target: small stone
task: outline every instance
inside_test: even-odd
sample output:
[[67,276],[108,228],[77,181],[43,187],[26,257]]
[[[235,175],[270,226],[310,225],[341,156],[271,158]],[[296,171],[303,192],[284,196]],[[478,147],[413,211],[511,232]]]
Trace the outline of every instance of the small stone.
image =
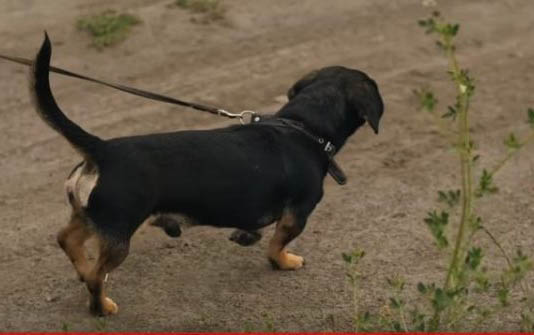
[[49,295],[46,297],[46,301],[49,302],[54,302],[58,301],[60,297],[57,295]]

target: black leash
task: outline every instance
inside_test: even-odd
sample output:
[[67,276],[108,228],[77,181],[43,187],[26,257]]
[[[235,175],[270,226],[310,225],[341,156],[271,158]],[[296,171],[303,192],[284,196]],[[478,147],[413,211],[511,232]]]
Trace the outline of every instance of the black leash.
[[[255,112],[246,110],[240,113],[232,113],[225,110],[192,102],[185,101],[155,93],[150,92],[116,83],[112,83],[96,79],[56,67],[50,66],[50,71],[63,75],[84,80],[87,81],[96,83],[135,95],[154,100],[171,104],[183,106],[210,113],[216,115],[231,118],[240,118],[241,123],[245,123],[244,119],[247,115],[251,117],[255,115]],[[33,61],[31,60],[19,57],[13,57],[0,54],[0,59],[2,59],[29,66],[33,66]]]
[[[327,156],[329,161],[328,172],[338,184],[343,185],[348,181],[346,176],[334,159],[336,152],[335,146],[329,141],[325,141],[325,139],[314,135],[300,122],[293,120],[281,118],[265,118],[257,114],[253,111],[246,110],[239,113],[232,113],[225,110],[196,103],[185,101],[155,93],[154,93],[120,84],[107,82],[89,77],[56,67],[50,66],[50,71],[66,76],[100,84],[109,87],[138,96],[166,103],[183,106],[220,116],[231,118],[239,118],[241,123],[245,124],[245,117],[249,115],[251,123],[263,123],[277,127],[289,127],[297,130],[302,133],[315,142],[321,145],[323,150]],[[0,54],[0,59],[2,59],[29,66],[33,66],[33,61],[25,58],[8,56]]]

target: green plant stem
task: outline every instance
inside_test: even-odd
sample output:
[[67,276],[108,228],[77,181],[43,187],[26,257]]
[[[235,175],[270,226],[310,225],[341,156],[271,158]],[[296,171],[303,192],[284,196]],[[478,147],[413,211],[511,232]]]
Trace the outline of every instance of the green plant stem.
[[452,276],[457,271],[460,257],[460,251],[462,250],[467,221],[470,219],[472,207],[472,164],[470,142],[468,111],[469,105],[469,99],[462,88],[462,84],[459,82],[458,78],[460,71],[454,52],[454,47],[452,43],[451,37],[445,36],[443,39],[449,61],[449,68],[453,75],[457,86],[458,93],[461,99],[460,103],[458,123],[459,133],[459,142],[462,146],[458,148],[460,159],[460,163],[462,179],[462,204],[461,217],[458,232],[451,262],[446,276],[444,288],[446,290],[450,289]]
[[[498,162],[496,166],[490,171],[490,175],[492,176],[496,174],[516,153],[520,151],[520,148],[519,148],[509,152],[502,160]],[[527,144],[531,141],[534,140],[534,131],[519,145],[522,147]]]
[[361,331],[361,327],[359,317],[359,307],[358,294],[357,290],[358,284],[356,276],[357,276],[357,272],[353,267],[352,272],[353,277],[352,284],[352,298],[354,311],[353,312],[353,316],[355,319],[356,332],[360,332]]
[[404,310],[402,306],[403,305],[399,306],[399,312],[402,324],[404,331],[404,332],[408,333],[409,331],[404,314]]

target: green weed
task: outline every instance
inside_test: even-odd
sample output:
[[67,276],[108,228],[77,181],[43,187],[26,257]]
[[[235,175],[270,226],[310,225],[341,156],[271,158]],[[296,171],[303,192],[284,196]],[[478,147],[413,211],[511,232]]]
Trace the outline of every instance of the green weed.
[[[477,181],[475,177],[476,165],[480,155],[476,153],[476,146],[469,127],[471,99],[475,93],[475,81],[468,70],[461,68],[456,57],[455,38],[460,30],[460,25],[446,22],[438,12],[433,12],[430,18],[418,21],[428,34],[438,35],[437,45],[448,58],[448,72],[456,90],[456,99],[443,114],[437,111],[438,101],[435,93],[427,87],[414,91],[420,102],[420,109],[431,115],[456,152],[459,163],[461,190],[438,190],[438,200],[447,207],[429,211],[425,221],[438,247],[448,259],[448,266],[442,283],[417,283],[417,289],[421,297],[408,304],[404,294],[405,282],[398,278],[387,280],[392,294],[383,312],[374,315],[366,311],[360,313],[356,307],[354,316],[356,331],[385,330],[403,332],[424,331],[428,332],[465,330],[471,327],[476,330],[484,323],[488,324],[498,313],[512,304],[511,291],[519,287],[522,297],[513,302],[521,304],[522,311],[519,316],[522,331],[534,331],[534,298],[524,281],[525,275],[534,268],[532,260],[520,250],[511,258],[493,234],[484,226],[482,217],[477,214],[476,202],[478,198],[497,193],[498,189],[494,182],[494,176],[521,148],[534,139],[534,109],[528,108],[527,113],[527,123],[531,125],[533,131],[522,140],[513,132],[503,141],[509,152],[492,168],[483,168]],[[490,272],[483,264],[486,258],[485,250],[474,244],[473,237],[479,233],[485,234],[506,260],[506,267]],[[354,274],[361,259],[342,255],[347,265],[347,274],[355,292],[358,288]],[[457,229],[455,233],[448,233],[451,228]],[[356,293],[353,300],[357,304]]]
[[221,21],[225,20],[226,8],[221,0],[176,0],[176,5],[181,8],[189,11],[195,14],[200,14],[201,16],[197,18],[196,17],[192,18],[192,21],[206,24],[215,21]]
[[82,18],[77,21],[77,29],[89,32],[93,38],[92,45],[98,49],[102,49],[109,46],[114,45],[126,39],[133,26],[142,23],[140,19],[129,14],[118,14],[111,9],[100,14]]
[[61,331],[64,332],[69,332],[71,331],[71,327],[69,323],[65,321],[62,321],[61,324]]

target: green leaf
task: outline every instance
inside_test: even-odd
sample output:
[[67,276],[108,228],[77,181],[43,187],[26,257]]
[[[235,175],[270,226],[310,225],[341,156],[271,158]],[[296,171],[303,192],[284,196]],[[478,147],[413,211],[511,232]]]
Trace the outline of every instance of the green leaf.
[[432,300],[432,304],[435,311],[440,312],[441,312],[451,305],[452,299],[451,295],[447,293],[443,290],[443,289],[440,288],[436,289],[434,293],[434,297]]
[[460,85],[461,94],[470,97],[474,94],[475,87],[474,83],[474,79],[470,76],[469,71],[466,69],[461,69],[459,73],[456,78],[455,78],[459,85]]
[[457,116],[458,113],[456,108],[451,106],[448,106],[448,110],[444,115],[443,113],[442,118],[452,118],[450,119],[455,120]]
[[446,35],[444,36],[452,37],[456,36],[458,32],[460,27],[459,24],[455,24],[447,23],[445,24],[440,26],[439,30],[441,34]]
[[516,150],[520,148],[521,146],[521,144],[517,138],[514,133],[510,133],[510,135],[504,140],[504,144],[510,149],[512,150]]
[[400,302],[396,299],[392,297],[390,297],[390,307],[394,309],[397,309],[401,307]]
[[478,272],[474,279],[475,287],[478,291],[483,292],[488,292],[488,291],[491,286],[491,284],[488,278],[481,272]]
[[434,95],[434,93],[428,88],[422,88],[418,90],[414,90],[413,92],[419,100],[420,108],[421,110],[425,110],[428,112],[433,112],[438,102],[438,101]]
[[534,128],[534,109],[532,108],[528,108],[527,113],[527,123],[531,125],[530,126]]
[[427,288],[426,287],[423,283],[419,282],[417,285],[417,288],[420,293],[425,294],[427,292]]
[[443,210],[440,215],[436,211],[428,212],[428,217],[424,219],[425,224],[426,223],[435,239],[437,244],[439,248],[444,248],[448,246],[448,241],[445,235],[445,230],[444,232],[445,227],[448,223],[449,214]]
[[514,284],[525,278],[528,272],[532,270],[534,266],[534,264],[530,258],[527,255],[523,254],[522,249],[518,248],[515,255],[512,259],[512,264],[510,268],[506,270],[503,274],[503,282],[508,283]]
[[438,191],[438,202],[443,202],[449,205],[449,207],[453,207],[459,203],[461,193],[459,189],[458,190],[440,191],[442,190]]
[[418,25],[423,28],[425,28],[425,33],[428,34],[432,33],[436,31],[436,22],[434,18],[430,18],[426,19],[422,19],[418,20]]
[[479,183],[478,189],[474,192],[477,197],[481,197],[486,194],[492,194],[498,192],[498,188],[493,184],[493,175],[489,173],[486,169],[483,169],[483,172],[480,178]]
[[483,257],[482,250],[481,248],[473,247],[468,252],[465,262],[469,269],[473,271],[477,269],[481,262]]
[[357,249],[350,253],[343,253],[341,254],[344,261],[349,264],[357,264],[365,255],[365,251],[363,250]]
[[507,306],[509,305],[508,298],[509,292],[508,288],[504,287],[503,287],[499,289],[497,293],[499,302],[500,302],[502,306]]
[[473,231],[477,231],[481,229],[482,227],[482,218],[478,216],[473,216],[470,221],[472,228]]

